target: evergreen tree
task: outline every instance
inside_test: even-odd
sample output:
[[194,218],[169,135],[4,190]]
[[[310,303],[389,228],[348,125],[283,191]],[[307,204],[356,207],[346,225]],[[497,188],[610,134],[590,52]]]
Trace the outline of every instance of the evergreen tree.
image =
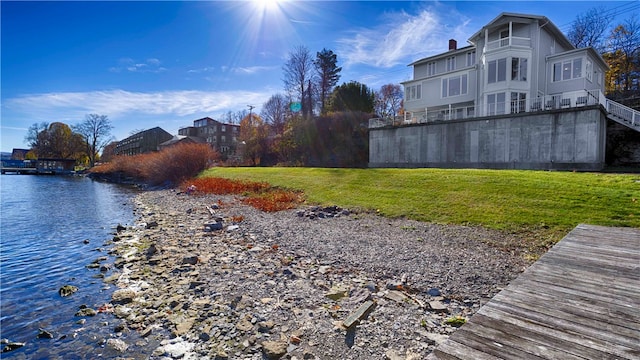
[[355,81],[350,81],[352,82],[342,84],[334,89],[331,96],[329,110],[333,112],[350,111],[367,113],[371,114],[374,112],[375,96],[372,90],[371,90],[365,85]]
[[330,50],[324,49],[322,51],[317,53],[314,63],[318,78],[318,88],[320,100],[320,108],[321,114],[326,113],[328,99],[334,87],[340,79],[340,72],[342,68],[337,66],[337,55]]

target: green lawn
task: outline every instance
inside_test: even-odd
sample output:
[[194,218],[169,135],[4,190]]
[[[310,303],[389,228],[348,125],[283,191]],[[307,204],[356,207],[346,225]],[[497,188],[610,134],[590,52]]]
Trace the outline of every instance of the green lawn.
[[610,226],[640,227],[640,175],[535,171],[456,169],[338,169],[316,168],[231,168],[221,167],[208,170],[202,176],[222,177],[264,182],[277,186],[304,191],[308,203],[376,211],[387,217],[404,217],[420,221],[447,224],[480,225],[489,228],[530,235],[537,244],[549,244],[557,241],[579,223]]

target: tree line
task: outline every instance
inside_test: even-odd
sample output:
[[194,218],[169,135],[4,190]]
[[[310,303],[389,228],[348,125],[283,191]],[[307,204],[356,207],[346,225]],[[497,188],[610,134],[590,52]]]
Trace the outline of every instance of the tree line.
[[373,117],[385,117],[401,115],[403,106],[403,88],[397,84],[388,84],[375,91],[364,84],[354,81],[344,82],[338,86],[342,68],[338,66],[337,54],[325,48],[313,55],[305,46],[297,46],[289,53],[283,68],[284,92],[272,95],[262,106],[260,113],[244,112],[240,123],[240,151],[246,164],[267,166],[276,164],[298,166],[365,167],[368,160],[368,120]]
[[614,13],[608,11],[603,7],[596,7],[578,15],[567,33],[567,37],[576,48],[592,47],[601,54],[610,69],[605,76],[605,92],[607,96],[614,99],[621,100],[640,97],[640,20],[637,12],[633,13],[626,19],[617,24],[613,24]]
[[108,144],[112,143],[114,139],[111,135],[112,126],[110,121],[106,115],[87,114],[84,120],[75,125],[71,126],[61,122],[46,123],[48,122],[35,123],[28,128],[25,142],[31,147],[26,156],[27,159],[47,158],[64,159],[74,159],[80,164],[84,164],[92,167],[100,157],[100,154]]

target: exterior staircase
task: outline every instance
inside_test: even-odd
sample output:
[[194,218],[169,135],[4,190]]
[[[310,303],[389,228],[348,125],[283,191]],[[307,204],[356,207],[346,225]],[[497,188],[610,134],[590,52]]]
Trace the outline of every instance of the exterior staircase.
[[612,100],[607,99],[603,96],[599,97],[605,101],[600,103],[605,107],[607,114],[607,118],[637,131],[640,132],[640,111],[638,111],[623,105]]

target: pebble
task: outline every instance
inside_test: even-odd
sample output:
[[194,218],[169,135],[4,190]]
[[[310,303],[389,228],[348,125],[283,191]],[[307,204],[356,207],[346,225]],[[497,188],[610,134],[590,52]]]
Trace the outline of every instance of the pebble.
[[[386,219],[373,214],[359,213],[337,207],[311,207],[266,214],[245,205],[234,196],[177,194],[170,189],[137,194],[137,225],[118,230],[119,241],[113,244],[119,275],[105,277],[117,289],[112,296],[115,316],[122,319],[130,330],[137,330],[146,345],[157,344],[147,353],[159,358],[186,359],[269,358],[309,359],[330,358],[371,359],[384,353],[387,358],[423,359],[456,329],[444,324],[449,313],[469,318],[483,303],[522,271],[528,265],[517,252],[507,252],[487,243],[487,238],[498,244],[519,244],[521,240],[506,234],[475,227],[449,226],[421,223],[403,219]],[[357,322],[354,336],[340,325],[368,300],[377,304]],[[213,231],[210,224],[219,224],[228,231]]]

